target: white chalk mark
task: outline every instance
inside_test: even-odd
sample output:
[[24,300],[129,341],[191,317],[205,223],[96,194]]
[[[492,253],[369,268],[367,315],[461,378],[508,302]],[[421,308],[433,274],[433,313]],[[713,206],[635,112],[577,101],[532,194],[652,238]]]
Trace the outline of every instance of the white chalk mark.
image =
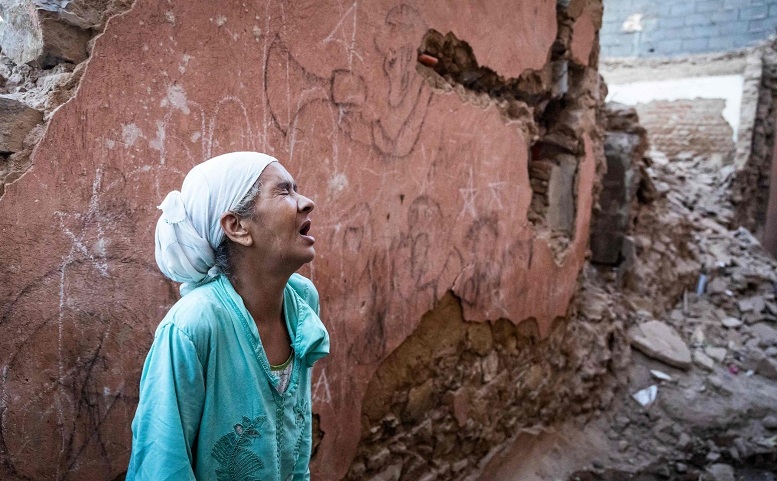
[[473,218],[477,218],[477,210],[475,206],[475,200],[478,194],[477,190],[474,186],[474,184],[472,168],[470,166],[469,175],[466,188],[460,188],[459,192],[462,196],[464,203],[459,215],[465,211],[470,213]]
[[331,392],[326,374],[326,368],[323,368],[313,388],[312,400],[315,402],[323,402],[327,404],[330,404],[332,400]]
[[501,195],[500,190],[508,183],[504,181],[500,181],[498,182],[492,182],[488,184],[491,194],[491,198],[489,204],[489,208],[496,202],[498,210],[505,209],[501,201]]
[[[358,2],[354,2],[348,10],[343,13],[334,28],[323,41],[323,43],[335,43],[343,46],[348,63],[349,69],[353,67],[353,58],[356,57],[363,62],[363,58],[358,53],[356,49],[357,16]],[[347,34],[345,24],[350,14],[351,20],[351,29],[350,36]],[[338,32],[341,34],[337,37]]]

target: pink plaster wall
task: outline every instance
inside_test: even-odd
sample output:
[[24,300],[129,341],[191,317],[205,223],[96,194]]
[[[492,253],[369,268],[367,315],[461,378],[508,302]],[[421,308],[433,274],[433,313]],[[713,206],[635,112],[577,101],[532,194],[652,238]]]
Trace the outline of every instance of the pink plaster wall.
[[564,315],[586,252],[595,161],[590,140],[578,175],[578,211],[574,241],[560,261],[526,221],[531,192],[527,175],[527,142],[516,124],[507,124],[495,108],[484,109],[463,103],[455,94],[434,92],[416,71],[416,51],[426,30],[451,31],[471,45],[481,63],[508,77],[544,65],[556,34],[555,1],[539,0],[514,3],[469,1],[457,6],[417,0],[404,4],[388,0],[363,3],[269,1],[260,5],[198,1],[168,3],[138,0],[132,11],[113,19],[97,43],[76,97],[57,112],[34,156],[35,168],[8,189],[0,204],[0,277],[0,400],[1,478],[109,480],[126,469],[140,368],[156,326],[176,298],[176,289],[159,274],[152,255],[156,206],[195,163],[233,150],[258,150],[277,156],[317,204],[312,231],[317,238],[318,257],[306,272],[321,292],[322,316],[332,335],[332,355],[318,366],[314,378],[314,399],[324,435],[314,468],[318,480],[336,480],[346,472],[359,440],[361,396],[378,364],[412,332],[420,319],[449,289],[461,298],[468,320],[534,318],[544,334],[555,317]]

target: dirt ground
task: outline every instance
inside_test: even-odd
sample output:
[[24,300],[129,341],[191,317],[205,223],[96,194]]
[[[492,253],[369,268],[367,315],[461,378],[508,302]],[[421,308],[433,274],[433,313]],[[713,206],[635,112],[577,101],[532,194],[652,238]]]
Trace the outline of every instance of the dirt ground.
[[587,277],[604,293],[599,302],[626,309],[632,346],[631,366],[619,375],[621,384],[609,411],[593,418],[577,419],[545,431],[519,433],[509,449],[495,454],[476,479],[480,481],[554,481],[667,480],[756,481],[777,480],[777,282],[777,265],[748,231],[736,227],[732,207],[728,199],[734,168],[713,164],[704,158],[681,155],[672,159],[652,150],[647,171],[657,199],[641,207],[632,234],[636,249],[629,270],[588,267]]

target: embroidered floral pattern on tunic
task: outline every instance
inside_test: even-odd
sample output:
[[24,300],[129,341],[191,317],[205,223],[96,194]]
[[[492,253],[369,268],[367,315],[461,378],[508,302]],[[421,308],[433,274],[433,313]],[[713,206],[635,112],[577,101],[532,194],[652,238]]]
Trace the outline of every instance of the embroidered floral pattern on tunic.
[[306,410],[308,410],[308,405],[306,401],[305,403],[298,404],[294,407],[295,417],[295,424],[298,430],[297,439],[294,447],[293,458],[296,462],[299,456],[303,439],[306,432],[304,428]]
[[221,464],[221,469],[216,469],[217,481],[260,481],[259,472],[264,466],[259,456],[249,449],[253,440],[260,437],[259,429],[266,420],[266,416],[259,416],[253,420],[244,416],[241,423],[236,424],[233,431],[221,437],[214,446],[211,455]]

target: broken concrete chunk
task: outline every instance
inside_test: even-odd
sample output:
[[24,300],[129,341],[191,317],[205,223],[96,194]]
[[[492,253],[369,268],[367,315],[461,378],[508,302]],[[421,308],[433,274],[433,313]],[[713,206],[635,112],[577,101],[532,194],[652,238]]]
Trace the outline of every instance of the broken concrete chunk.
[[726,328],[733,329],[740,327],[743,323],[742,321],[736,318],[732,317],[727,317],[721,320],[721,322]]
[[770,430],[777,430],[777,417],[773,415],[768,415],[762,419],[762,423],[764,427]]
[[23,149],[24,138],[35,126],[42,122],[43,118],[42,112],[30,108],[21,102],[10,98],[0,97],[0,152],[17,152]]
[[711,481],[735,481],[735,476],[733,467],[727,464],[717,463],[713,464],[706,469],[707,473],[711,476]]
[[705,369],[710,370],[714,370],[715,363],[710,357],[700,350],[696,350],[693,355],[693,359],[696,364]]
[[777,331],[766,323],[760,322],[762,323],[757,323],[750,326],[750,333],[755,337],[759,339],[759,345],[766,347],[777,344]]
[[777,380],[777,361],[771,358],[765,358],[760,361],[755,371],[756,373],[765,377],[773,380]]
[[723,278],[719,277],[712,280],[707,286],[707,292],[710,294],[721,294],[725,292],[728,287],[728,282]]
[[399,480],[401,474],[402,468],[402,463],[398,463],[390,466],[381,472],[376,475],[371,479],[374,481],[395,481]]
[[655,320],[630,328],[629,335],[633,346],[648,356],[661,361],[669,365],[683,369],[688,369],[691,364],[691,355],[688,348],[675,329],[660,321]]
[[736,303],[740,311],[744,313],[749,312],[759,313],[763,311],[765,307],[765,301],[763,296],[755,296],[750,298],[741,300]]
[[7,7],[4,12],[6,21],[0,23],[0,47],[6,55],[18,65],[34,62],[45,68],[55,65],[61,61],[79,63],[87,58],[87,44],[91,37],[91,32],[70,24],[60,18],[56,12],[38,8],[37,2],[30,0],[22,0]]
[[709,346],[704,349],[705,354],[711,358],[719,362],[723,362],[725,358],[727,353],[727,349],[722,347],[715,347]]

